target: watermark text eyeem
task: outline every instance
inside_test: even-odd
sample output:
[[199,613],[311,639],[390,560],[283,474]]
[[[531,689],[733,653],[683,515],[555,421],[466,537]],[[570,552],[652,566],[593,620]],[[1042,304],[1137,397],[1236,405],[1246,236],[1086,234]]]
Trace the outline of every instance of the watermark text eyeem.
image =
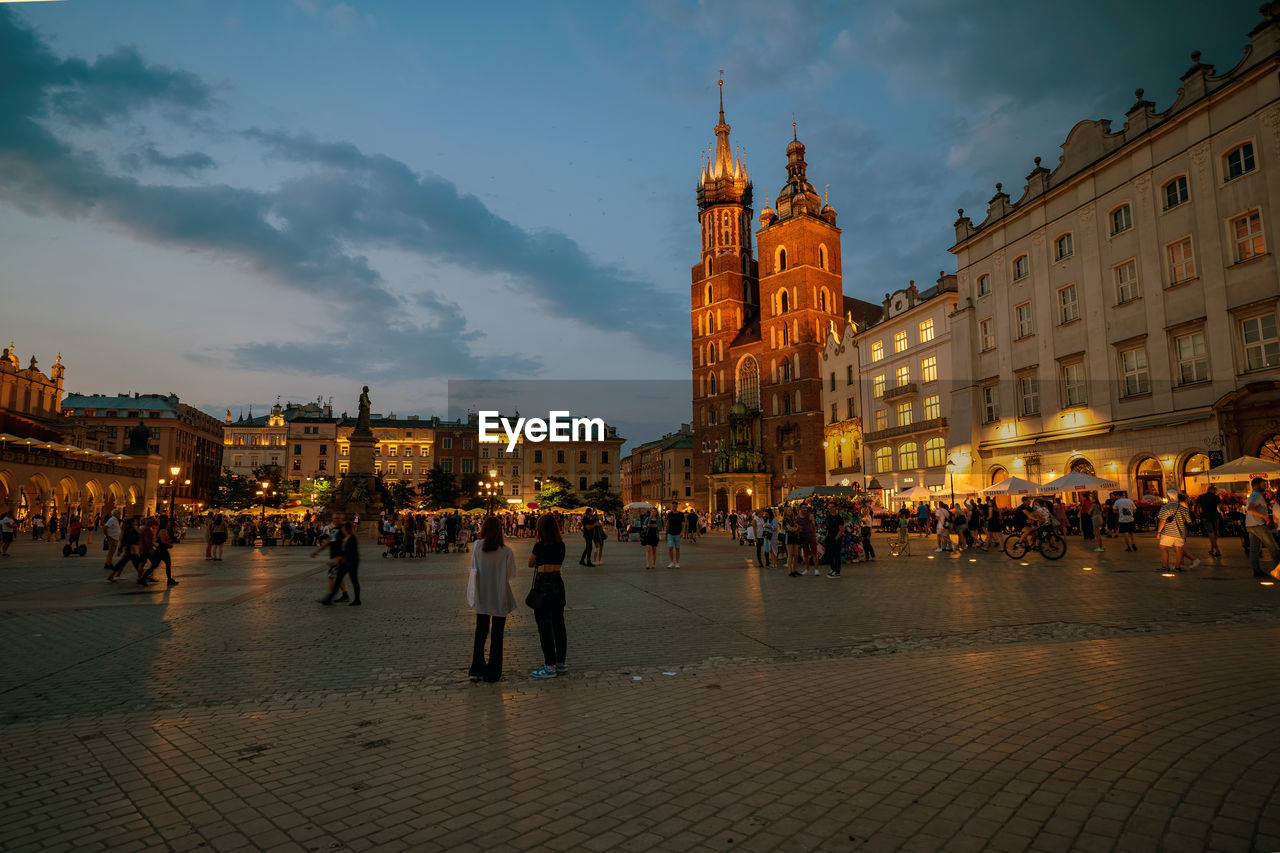
[[606,424],[602,418],[571,417],[570,411],[549,411],[547,419],[517,417],[514,424],[507,417],[501,417],[499,411],[478,411],[479,425],[479,442],[484,443],[500,443],[504,434],[507,441],[507,452],[513,452],[522,435],[525,441],[538,442],[605,441],[607,434]]

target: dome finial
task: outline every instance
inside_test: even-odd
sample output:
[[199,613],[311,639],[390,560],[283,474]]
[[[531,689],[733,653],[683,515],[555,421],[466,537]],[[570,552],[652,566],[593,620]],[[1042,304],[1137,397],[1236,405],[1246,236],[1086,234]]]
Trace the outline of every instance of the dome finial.
[[724,69],[719,69],[719,74],[720,76],[718,81],[719,99],[719,116],[720,124],[724,124],[723,93],[723,81]]

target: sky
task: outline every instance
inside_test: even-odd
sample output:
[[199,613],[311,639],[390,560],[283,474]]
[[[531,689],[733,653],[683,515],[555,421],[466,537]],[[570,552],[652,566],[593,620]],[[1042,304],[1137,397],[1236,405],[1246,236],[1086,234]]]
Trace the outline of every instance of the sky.
[[[982,214],[998,180],[1016,199],[1037,155],[1052,169],[1069,129],[1080,120],[1110,118],[1118,129],[1140,86],[1161,111],[1171,104],[1193,49],[1222,73],[1235,65],[1258,17],[1256,1],[1083,2],[746,0],[452,4],[386,0],[66,0],[0,4],[0,337],[46,369],[61,352],[70,393],[171,393],[215,415],[322,397],[351,412],[365,383],[378,413],[446,415],[448,380],[680,380],[689,377],[689,275],[700,251],[695,193],[701,155],[714,140],[720,74],[733,145],[741,147],[759,199],[782,184],[793,120],[805,145],[810,178],[840,214],[845,293],[878,303],[887,292],[956,269],[949,247],[958,207]],[[687,399],[669,427],[689,419]]]

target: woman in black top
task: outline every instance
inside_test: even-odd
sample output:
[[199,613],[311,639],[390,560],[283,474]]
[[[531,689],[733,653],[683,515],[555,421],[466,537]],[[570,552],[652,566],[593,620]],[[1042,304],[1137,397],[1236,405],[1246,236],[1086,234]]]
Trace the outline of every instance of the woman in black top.
[[595,535],[598,523],[593,510],[589,509],[583,516],[581,528],[586,545],[578,564],[588,567],[594,567],[594,563],[590,560],[595,543]]
[[[567,672],[566,655],[567,633],[564,620],[566,597],[561,571],[566,549],[556,519],[549,512],[539,519],[537,527],[537,541],[534,545],[528,565],[536,570],[529,599],[533,607],[545,664],[530,673],[534,679],[548,679]],[[592,544],[588,538],[588,548]]]
[[320,604],[331,605],[335,591],[341,586],[344,578],[350,575],[354,597],[349,606],[361,606],[360,585],[358,576],[359,558],[358,541],[353,523],[348,521],[342,524],[341,550],[337,575],[333,587],[327,595],[319,600]]

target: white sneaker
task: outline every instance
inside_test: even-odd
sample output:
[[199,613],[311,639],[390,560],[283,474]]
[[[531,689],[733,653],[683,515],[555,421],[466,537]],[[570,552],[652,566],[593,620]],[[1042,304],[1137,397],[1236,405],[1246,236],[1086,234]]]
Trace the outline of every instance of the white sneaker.
[[944,550],[941,548],[935,548],[935,553],[940,553]]
[[803,570],[798,574],[802,575],[806,575],[809,573],[807,568]]
[[673,563],[675,562],[670,562],[667,564],[667,568],[673,568],[675,564]]
[[1102,553],[1105,551],[1102,547],[1099,547],[1094,549],[1095,552]]
[[1198,559],[1194,559],[1188,568],[1190,570],[1195,570],[1199,566],[1201,561]]
[[674,568],[680,568],[680,564],[678,562],[674,564]]

